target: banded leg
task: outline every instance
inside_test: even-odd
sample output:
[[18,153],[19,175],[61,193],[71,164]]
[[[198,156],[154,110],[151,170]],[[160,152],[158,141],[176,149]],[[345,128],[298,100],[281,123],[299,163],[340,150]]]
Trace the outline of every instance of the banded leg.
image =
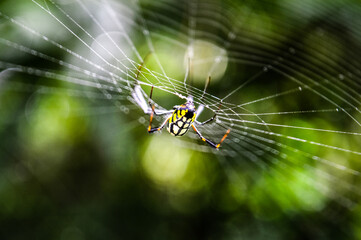
[[167,117],[165,121],[162,123],[160,127],[152,128],[151,127],[152,120],[153,118],[153,114],[151,114],[150,122],[149,125],[148,129],[148,133],[152,133],[157,131],[161,131],[165,126],[169,120],[170,118],[171,117]]
[[150,100],[152,100],[152,96],[154,87],[152,84],[150,94],[148,101],[149,106],[152,108],[152,105]]
[[215,112],[214,116],[207,120],[203,122],[196,121],[196,124],[200,125],[204,125],[211,122],[216,118],[217,114]]
[[[195,120],[196,124],[200,125],[204,125],[209,123],[216,119],[217,114],[220,109],[222,105],[222,104],[221,102],[217,110],[214,115],[214,116],[207,120],[203,122],[196,121]],[[201,112],[197,113],[197,115],[201,114],[199,113]]]
[[[162,130],[167,123],[171,116],[168,116],[164,122],[163,122],[161,126],[156,128],[152,128],[151,126],[153,119],[154,115],[160,115],[169,114],[173,112],[173,110],[162,112],[164,113],[156,113],[155,110],[155,106],[151,104],[150,100],[149,102],[148,102],[151,107],[150,119],[148,129],[148,133],[151,133]],[[152,98],[153,86],[152,86],[150,95],[150,99]]]
[[149,52],[144,58],[143,62],[141,62],[141,63],[138,67],[136,75],[136,83],[138,80],[138,78],[141,72],[142,67],[144,66],[148,58],[152,53],[153,52]]
[[230,129],[227,130],[226,134],[222,137],[221,141],[217,144],[216,144],[209,140],[203,137],[202,135],[194,125],[193,123],[192,126],[192,127],[194,130],[198,135],[201,139],[203,141],[207,143],[212,147],[218,149],[223,141],[225,140],[228,135],[230,131]]
[[208,76],[205,86],[205,88],[204,88],[202,96],[201,96],[200,100],[202,100],[206,92],[208,87],[210,84],[211,80],[211,76]]
[[[152,104],[150,100],[152,99],[153,89],[154,88],[152,85],[151,90],[148,102],[149,105],[153,114],[158,116],[163,115],[169,114],[173,113],[174,110],[157,110],[158,112],[155,111],[154,105]],[[158,111],[163,111],[161,112]],[[149,112],[148,114],[150,114]]]
[[[143,66],[144,66],[148,58],[152,53],[153,52],[149,52],[144,58],[143,62],[139,65],[138,70],[137,68],[136,80],[138,80],[140,74]],[[152,99],[152,95],[154,86],[152,84],[151,89],[150,96],[148,102],[149,105],[152,109],[152,103],[151,105],[150,99]]]

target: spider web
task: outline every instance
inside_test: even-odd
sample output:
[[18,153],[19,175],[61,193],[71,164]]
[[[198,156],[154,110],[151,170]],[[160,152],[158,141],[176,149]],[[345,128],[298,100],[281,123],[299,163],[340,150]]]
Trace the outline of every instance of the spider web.
[[[360,184],[360,97],[359,24],[355,19],[360,19],[360,5],[335,1],[331,3],[300,1],[263,1],[262,6],[251,1],[245,1],[240,4],[229,1],[200,0],[196,1],[86,1],[78,0],[73,3],[33,0],[31,8],[33,12],[27,16],[14,11],[7,13],[5,7],[0,12],[2,28],[0,32],[11,28],[8,38],[0,37],[2,52],[0,66],[3,70],[2,77],[19,73],[42,78],[40,83],[31,78],[27,81],[16,81],[11,77],[0,85],[3,91],[8,90],[41,94],[56,94],[91,100],[92,106],[86,109],[74,109],[80,114],[106,114],[121,112],[129,116],[136,126],[148,124],[148,118],[131,96],[137,80],[142,87],[142,95],[147,101],[150,87],[154,86],[153,99],[156,109],[170,109],[175,105],[183,103],[190,94],[197,106],[204,105],[205,111],[198,117],[203,121],[217,112],[217,120],[198,128],[203,135],[214,142],[219,141],[228,128],[231,132],[218,151],[206,146],[192,130],[184,138],[174,138],[174,144],[198,151],[209,153],[217,157],[232,181],[240,182],[238,173],[248,171],[248,175],[255,179],[265,176],[281,181],[286,189],[290,173],[324,196],[349,209],[355,209],[361,193]],[[138,69],[148,54],[147,59],[137,79]],[[209,87],[205,88],[207,76],[212,77]],[[158,116],[153,124],[160,124],[163,119]],[[38,60],[38,64],[32,64],[33,57]],[[321,18],[317,16],[334,16]]]

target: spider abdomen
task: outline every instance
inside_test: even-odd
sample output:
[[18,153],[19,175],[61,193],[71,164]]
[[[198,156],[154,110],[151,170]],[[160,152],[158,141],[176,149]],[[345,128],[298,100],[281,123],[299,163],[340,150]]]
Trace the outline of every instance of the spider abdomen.
[[175,136],[182,136],[187,132],[194,121],[196,115],[195,112],[189,109],[184,106],[180,106],[180,107],[175,109],[172,115],[169,120],[167,129],[169,133]]

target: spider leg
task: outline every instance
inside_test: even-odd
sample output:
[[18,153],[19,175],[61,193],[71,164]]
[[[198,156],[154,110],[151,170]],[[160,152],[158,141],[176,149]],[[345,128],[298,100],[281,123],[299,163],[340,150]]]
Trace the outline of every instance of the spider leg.
[[195,126],[193,123],[191,126],[201,139],[203,141],[207,143],[212,147],[217,149],[219,148],[221,144],[225,139],[228,135],[230,131],[230,129],[228,129],[226,133],[218,144],[216,144],[209,140],[203,137],[202,135]]
[[142,67],[144,66],[148,58],[152,53],[153,52],[149,52],[144,58],[144,59],[138,67],[137,72],[135,78],[135,79],[138,84],[138,79],[141,72]]
[[[217,114],[220,109],[222,105],[222,104],[221,102],[217,110],[213,116],[214,117],[212,117],[209,119],[203,122],[200,122],[196,120],[195,123],[198,125],[204,125],[211,122],[216,119]],[[200,109],[197,114],[197,116],[202,112],[203,108],[204,107],[200,108],[201,107],[197,108]]]
[[154,115],[159,116],[170,114],[174,112],[174,110],[157,110],[157,113],[154,109]]
[[[161,131],[164,127],[171,116],[167,117],[165,121],[164,121],[160,127],[152,128],[151,125],[154,115],[163,115],[168,114],[173,112],[173,110],[161,112],[162,113],[156,113],[155,110],[155,106],[150,103],[152,102],[148,101],[148,105],[149,104],[151,108],[150,119],[148,129],[148,133],[152,133],[157,131]],[[152,98],[153,88],[153,86],[152,86],[150,94],[150,99]]]
[[215,119],[217,114],[214,115],[214,116],[207,120],[203,122],[196,121],[194,122],[198,125],[204,125],[211,122]]
[[205,94],[207,89],[210,84],[211,80],[211,76],[208,76],[205,86],[204,91],[203,89],[203,93],[200,99],[201,100],[202,100]]
[[132,92],[132,96],[136,103],[141,107],[145,114],[147,114],[152,115],[150,114],[159,115],[164,115],[169,114],[173,112],[173,110],[159,110],[155,111],[151,102],[153,91],[154,86],[151,86],[151,90],[149,98],[147,103],[143,95],[142,90],[139,84],[138,79],[142,70],[142,69],[146,62],[148,58],[152,53],[153,52],[149,52],[145,57],[143,61],[138,67],[137,72],[135,77],[135,81],[136,83]]
[[153,92],[154,87],[152,84],[151,89],[148,101],[149,106],[152,108],[152,104],[151,103]]
[[[135,75],[135,85],[131,94],[134,100],[142,109],[146,114],[151,114],[151,111],[152,105],[151,105],[149,100],[148,99],[148,104],[147,104],[147,103],[143,95],[142,90],[138,81],[138,79],[142,70],[142,69],[146,62],[148,58],[152,53],[153,52],[149,52],[144,58],[144,59],[140,64],[137,69],[137,71]],[[153,86],[152,86],[150,98],[151,98],[153,89]],[[150,106],[150,110],[149,108],[147,105],[148,105]]]
[[166,118],[166,120],[162,123],[160,127],[152,128],[151,127],[152,120],[153,118],[153,114],[151,114],[150,121],[148,129],[148,133],[152,133],[157,131],[161,131],[164,128],[171,116]]
[[152,110],[150,111],[152,112],[147,114],[152,114],[153,112],[153,114],[158,116],[173,113],[174,110],[158,110],[156,111],[153,104],[152,104],[150,100],[152,99],[153,90],[154,86],[153,87],[152,85],[151,90],[148,102],[149,105]]
[[[137,85],[139,85],[138,80],[140,74],[142,69],[146,62],[148,58],[152,53],[153,52],[149,52],[144,58],[144,59],[138,67],[137,72],[135,78],[135,82],[136,80]],[[152,99],[152,95],[154,86],[152,84],[151,89],[150,96],[148,102],[149,105],[152,109],[152,103],[151,105],[150,99]]]

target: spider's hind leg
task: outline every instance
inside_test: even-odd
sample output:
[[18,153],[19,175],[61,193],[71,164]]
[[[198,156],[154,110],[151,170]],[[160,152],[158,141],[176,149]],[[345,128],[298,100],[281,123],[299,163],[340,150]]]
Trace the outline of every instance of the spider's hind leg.
[[230,131],[230,130],[229,128],[223,137],[222,137],[221,141],[217,144],[216,144],[209,140],[203,137],[202,135],[194,125],[193,123],[192,125],[191,125],[194,130],[201,139],[203,141],[210,145],[212,147],[217,149],[218,150],[221,144],[226,138],[228,135]]

